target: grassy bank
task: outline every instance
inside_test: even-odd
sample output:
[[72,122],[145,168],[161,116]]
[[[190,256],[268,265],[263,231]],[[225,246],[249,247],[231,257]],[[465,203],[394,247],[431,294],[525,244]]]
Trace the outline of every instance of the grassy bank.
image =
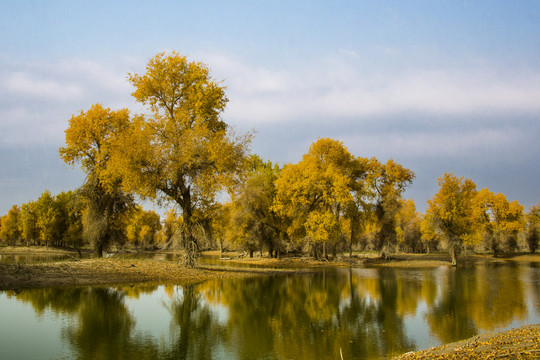
[[[335,267],[399,267],[420,268],[444,266],[451,266],[450,256],[444,253],[428,254],[394,254],[388,259],[383,259],[375,253],[360,253],[354,254],[351,258],[347,255],[339,255],[334,259],[328,261],[324,260],[315,260],[306,256],[284,256],[280,259],[272,259],[268,257],[264,257],[256,256],[252,258],[244,257],[237,253],[225,253],[223,256],[224,261],[233,264],[248,264],[261,266],[265,266],[289,268],[312,268]],[[516,254],[518,255],[503,257],[495,257],[491,255],[467,255],[459,258],[459,265],[472,265],[477,263],[494,262],[502,263],[507,262],[540,262],[540,254]],[[219,255],[219,252],[208,252],[214,255]]]
[[243,277],[256,275],[258,273],[246,271],[226,271],[201,268],[195,269],[187,268],[176,263],[145,259],[84,259],[79,261],[63,261],[47,263],[29,264],[0,264],[0,289],[16,289],[38,287],[61,286],[97,285],[150,282],[173,283],[190,283],[219,278]]
[[[217,278],[244,277],[270,273],[298,271],[302,269],[314,269],[328,267],[371,267],[375,266],[420,268],[444,266],[450,266],[449,257],[445,254],[397,254],[388,260],[381,259],[375,254],[356,254],[351,258],[347,256],[341,256],[331,261],[316,261],[308,257],[283,257],[279,260],[266,257],[243,257],[238,253],[222,253],[224,265],[202,265],[198,269],[187,268],[174,262],[151,259],[138,259],[121,256],[101,259],[89,258],[79,259],[78,254],[75,250],[67,249],[36,247],[0,247],[0,255],[43,255],[62,256],[67,260],[30,264],[8,263],[0,264],[0,289],[9,289],[54,286],[110,284],[144,282],[197,282]],[[491,256],[472,255],[461,257],[461,264],[471,264],[483,262],[540,262],[540,254],[498,258]],[[209,252],[208,255],[219,255],[219,252]],[[83,257],[90,257],[88,250]]]

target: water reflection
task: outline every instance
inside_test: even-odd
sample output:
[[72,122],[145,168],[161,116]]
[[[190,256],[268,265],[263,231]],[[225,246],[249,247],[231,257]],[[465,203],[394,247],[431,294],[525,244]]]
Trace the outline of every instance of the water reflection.
[[22,264],[37,263],[41,263],[59,261],[67,260],[73,258],[68,255],[33,255],[35,254],[30,255],[12,254],[0,254],[0,263],[7,264],[11,264],[18,263]]
[[[85,359],[159,358],[164,359],[285,359],[339,358],[340,350],[346,359],[380,358],[440,343],[455,341],[483,332],[540,320],[539,304],[539,268],[525,264],[486,264],[473,267],[425,269],[344,269],[323,271],[312,274],[292,275],[229,280],[217,280],[189,286],[167,286],[145,285],[139,286],[36,289],[0,294],[0,310],[4,300],[30,304],[38,318],[49,312],[60,318],[71,319],[62,323],[57,339],[72,350],[76,358]],[[167,314],[163,333],[139,325],[142,313],[157,314],[161,312]],[[13,344],[2,344],[0,338],[0,349]]]

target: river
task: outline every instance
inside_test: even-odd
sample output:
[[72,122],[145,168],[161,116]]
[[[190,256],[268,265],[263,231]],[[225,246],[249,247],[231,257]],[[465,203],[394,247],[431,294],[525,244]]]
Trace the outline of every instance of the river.
[[478,264],[456,268],[445,267],[415,269],[401,268],[328,269],[305,274],[287,274],[249,278],[216,280],[188,286],[155,284],[32,289],[15,291],[0,291],[0,359],[291,359],[341,359],[379,359],[459,340],[481,333],[512,328],[531,323],[540,323],[540,264],[507,262]]

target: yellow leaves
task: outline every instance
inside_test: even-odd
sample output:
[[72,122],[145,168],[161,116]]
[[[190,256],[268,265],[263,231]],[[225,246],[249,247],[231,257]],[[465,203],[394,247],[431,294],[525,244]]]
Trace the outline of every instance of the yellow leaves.
[[335,239],[339,234],[339,225],[334,214],[328,211],[322,212],[317,211],[313,211],[308,215],[306,223],[306,232],[308,236],[316,242],[327,242],[332,239]]
[[[476,185],[470,180],[456,177],[453,173],[446,173],[437,180],[440,187],[439,191],[432,199],[428,201],[428,207],[423,224],[423,228],[427,234],[434,234],[441,233],[449,242],[461,241],[474,230],[472,221],[473,211],[473,200],[476,194]],[[425,237],[430,237],[433,235],[428,235]]]
[[106,169],[108,161],[111,155],[111,147],[113,142],[121,133],[125,131],[129,125],[129,112],[126,108],[114,112],[108,108],[104,108],[101,104],[95,104],[86,112],[81,111],[78,116],[74,116],[70,119],[68,128],[65,132],[66,138],[66,146],[59,149],[60,156],[67,163],[71,165],[80,163],[82,168],[88,173],[93,172],[98,173]]
[[128,74],[128,79],[136,89],[132,94],[137,101],[150,106],[152,112],[163,115],[170,119],[174,119],[189,127],[195,121],[205,122],[207,127],[215,131],[223,131],[227,125],[219,119],[219,114],[223,111],[228,100],[225,95],[224,88],[210,78],[207,66],[199,62],[189,61],[186,56],[182,56],[175,52],[169,54],[159,53],[148,61],[145,75],[133,74]]
[[473,216],[478,232],[478,238],[485,231],[495,235],[498,240],[502,237],[516,234],[523,229],[523,207],[516,201],[510,202],[506,199],[505,195],[501,193],[495,194],[486,187],[477,193],[474,199],[474,209]]

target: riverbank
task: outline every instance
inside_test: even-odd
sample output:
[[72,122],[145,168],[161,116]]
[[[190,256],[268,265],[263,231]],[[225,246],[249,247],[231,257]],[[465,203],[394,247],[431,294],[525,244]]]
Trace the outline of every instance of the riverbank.
[[217,278],[234,278],[256,276],[266,272],[262,269],[260,270],[254,269],[216,268],[201,266],[197,268],[188,268],[172,261],[168,261],[152,259],[142,259],[117,256],[106,258],[84,258],[90,253],[83,253],[83,259],[79,258],[77,251],[69,249],[34,247],[1,247],[0,255],[47,256],[59,256],[64,260],[35,263],[22,263],[14,262],[0,263],[0,290],[58,286],[75,286],[121,284],[152,282],[169,283],[194,283]]
[[[415,254],[411,253],[399,254],[395,254],[387,259],[383,259],[377,253],[366,253],[356,254],[351,257],[347,255],[339,255],[333,260],[315,260],[306,256],[284,256],[280,259],[272,259],[268,257],[256,256],[252,258],[247,257],[239,253],[224,253],[222,256],[224,261],[231,264],[248,264],[257,266],[261,266],[291,268],[313,268],[336,267],[396,267],[419,268],[446,266],[451,266],[450,256],[444,253],[428,254]],[[492,255],[481,255],[471,254],[460,257],[458,265],[471,265],[488,262],[493,263],[516,262],[536,262],[540,263],[540,254],[536,253],[534,254],[518,254],[513,256],[501,257],[495,257]],[[219,256],[219,251],[207,252],[212,255]]]
[[396,360],[435,359],[540,359],[540,324],[535,325],[529,325],[507,331],[482,334],[468,339],[426,350],[404,354],[393,359]]
[[0,264],[0,290],[56,286],[102,285],[151,282],[172,283],[194,283],[217,278],[235,278],[260,275],[260,272],[254,271],[233,269],[189,268],[170,262],[148,259],[96,259],[68,260],[48,263],[28,264]]
[[[217,251],[204,253],[208,255],[222,258],[223,265],[203,264],[194,269],[185,267],[172,261],[157,260],[149,258],[145,259],[127,257],[125,253],[102,259],[91,258],[91,253],[87,250],[83,252],[83,259],[80,259],[77,251],[70,249],[35,247],[0,247],[0,255],[43,255],[64,257],[63,261],[51,261],[39,263],[0,263],[0,289],[9,289],[56,286],[99,285],[125,283],[160,282],[193,283],[218,278],[242,277],[285,272],[295,272],[307,269],[317,269],[329,267],[397,267],[420,268],[444,266],[451,266],[447,254],[396,254],[386,261],[375,254],[355,254],[352,258],[345,255],[330,261],[317,261],[305,256],[299,257],[287,256],[280,259],[273,259],[266,257],[246,257],[239,253],[229,253],[221,254]],[[460,260],[461,265],[490,262],[540,262],[540,254],[533,254],[501,258],[485,255],[473,255],[463,256]]]

